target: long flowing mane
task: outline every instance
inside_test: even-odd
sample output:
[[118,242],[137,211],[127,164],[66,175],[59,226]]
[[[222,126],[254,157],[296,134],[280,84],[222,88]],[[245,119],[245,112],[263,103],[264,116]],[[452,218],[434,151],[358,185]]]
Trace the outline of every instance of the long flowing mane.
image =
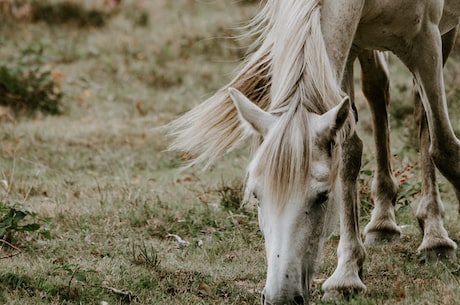
[[[320,13],[320,0],[269,0],[261,11],[251,22],[252,32],[260,35],[255,43],[254,52],[247,58],[238,74],[214,95],[179,118],[169,124],[170,134],[174,139],[169,149],[189,152],[194,158],[191,164],[204,162],[208,164],[232,149],[249,136],[238,119],[237,111],[227,92],[228,87],[235,87],[260,107],[275,113],[290,109],[301,109],[303,104],[308,111],[322,114],[334,106],[341,100],[341,90],[329,60],[321,32]],[[296,167],[294,160],[301,158],[308,158],[309,145],[308,132],[304,131],[307,140],[302,141],[306,146],[300,151],[281,154],[277,152],[278,157],[288,161],[278,160],[270,165],[282,167],[288,163]],[[273,173],[282,173],[283,169],[272,168]],[[293,114],[292,118],[306,119]],[[279,146],[283,145],[281,137],[278,142]]]

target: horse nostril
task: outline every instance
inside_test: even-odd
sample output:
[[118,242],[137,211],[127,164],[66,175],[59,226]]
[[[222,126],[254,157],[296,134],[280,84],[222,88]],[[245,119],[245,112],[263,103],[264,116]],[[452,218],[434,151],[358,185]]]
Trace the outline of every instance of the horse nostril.
[[294,304],[299,305],[305,305],[304,299],[303,297],[299,295],[299,296],[294,297]]

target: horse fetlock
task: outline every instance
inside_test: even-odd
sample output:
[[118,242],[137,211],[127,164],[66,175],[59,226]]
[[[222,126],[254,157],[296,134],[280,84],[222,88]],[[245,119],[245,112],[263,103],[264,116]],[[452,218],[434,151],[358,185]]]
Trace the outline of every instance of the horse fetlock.
[[400,227],[396,224],[394,214],[392,210],[389,215],[380,215],[380,217],[375,216],[377,211],[373,211],[373,216],[369,224],[365,227],[364,234],[364,244],[369,245],[378,243],[393,242],[399,242],[401,235],[401,231]]
[[422,243],[418,249],[419,260],[421,263],[437,261],[456,261],[456,257],[457,244],[453,240],[448,237],[446,232],[442,233],[435,236],[425,233]]
[[394,206],[398,193],[399,185],[393,175],[383,171],[377,171],[375,177],[372,182],[371,189],[372,193],[372,197],[376,203],[376,205],[385,206]]
[[366,292],[366,287],[361,279],[362,275],[362,264],[365,256],[365,252],[364,247],[361,252],[363,253],[363,257],[357,259],[355,263],[350,262],[346,264],[340,265],[340,262],[337,268],[331,276],[323,283],[322,288],[324,292],[323,300],[338,300],[351,297],[357,294]]
[[399,230],[389,230],[385,229],[383,230],[378,230],[368,231],[365,235],[365,239],[364,241],[365,245],[368,245],[384,243],[395,243],[400,241],[401,235],[401,231]]
[[334,290],[325,292],[322,298],[322,301],[331,302],[338,304],[342,304],[343,300],[347,300],[351,299],[356,295],[360,294],[363,291],[358,291],[353,289],[351,290]]
[[341,281],[340,283],[333,284],[333,279],[328,279],[323,286],[324,293],[322,299],[324,301],[337,301],[339,302],[345,299],[350,299],[356,295],[365,293],[367,289],[366,287],[358,276],[346,283]]

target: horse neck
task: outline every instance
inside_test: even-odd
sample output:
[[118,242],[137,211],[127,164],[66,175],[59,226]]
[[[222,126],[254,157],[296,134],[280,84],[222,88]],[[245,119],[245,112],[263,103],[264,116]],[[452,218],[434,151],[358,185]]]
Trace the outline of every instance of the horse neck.
[[265,12],[272,17],[268,21],[268,30],[264,42],[272,44],[271,55],[272,60],[271,71],[272,78],[271,85],[271,110],[283,107],[292,100],[293,95],[299,97],[301,103],[305,104],[310,111],[318,113],[323,113],[333,107],[340,99],[340,87],[329,61],[321,30],[321,15],[320,0],[283,0],[281,6],[281,1],[271,0],[268,4],[275,12]]

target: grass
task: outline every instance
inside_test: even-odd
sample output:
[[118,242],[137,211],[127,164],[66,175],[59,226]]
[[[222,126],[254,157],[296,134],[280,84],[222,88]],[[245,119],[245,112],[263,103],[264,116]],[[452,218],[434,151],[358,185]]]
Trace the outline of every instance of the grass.
[[[107,11],[100,1],[71,1],[84,6],[79,12],[106,11],[103,25],[94,26],[78,23],[49,24],[43,20],[13,19],[0,25],[0,61],[14,65],[19,50],[41,45],[41,65],[61,73],[62,113],[56,116],[0,116],[0,203],[21,203],[24,208],[49,221],[50,240],[35,232],[15,232],[14,246],[22,252],[0,262],[0,304],[199,304],[258,304],[265,277],[265,254],[263,239],[258,228],[256,209],[251,206],[240,209],[241,185],[248,154],[246,149],[237,150],[221,160],[207,173],[197,168],[179,171],[184,156],[164,152],[168,141],[155,128],[168,122],[201,101],[227,81],[243,56],[247,42],[230,38],[239,32],[235,29],[256,13],[259,6],[256,1],[154,1],[124,0],[116,11]],[[440,263],[421,265],[415,252],[422,239],[413,214],[420,182],[416,151],[408,140],[413,133],[413,125],[399,122],[410,122],[410,77],[393,59],[391,67],[393,89],[392,120],[394,167],[402,172],[409,165],[415,165],[407,174],[406,183],[402,186],[397,211],[398,222],[404,226],[402,244],[369,248],[364,274],[368,292],[342,303],[347,304],[455,304],[460,293],[458,268]],[[358,89],[358,104],[361,119],[360,132],[367,146],[360,178],[363,203],[362,224],[368,220],[371,206],[369,187],[373,165],[369,115]],[[332,273],[336,263],[335,249],[339,238],[334,237],[328,241],[319,271],[315,278],[312,303],[322,305],[320,283]],[[441,182],[446,209],[446,225],[451,237],[458,241],[460,234],[453,191],[445,182]],[[457,74],[460,62],[454,55],[446,70],[447,92],[450,101],[459,97]],[[455,129],[459,128],[458,105],[451,104],[451,114]],[[12,252],[6,245],[0,244],[0,255]],[[52,5],[66,1],[46,1]]]

